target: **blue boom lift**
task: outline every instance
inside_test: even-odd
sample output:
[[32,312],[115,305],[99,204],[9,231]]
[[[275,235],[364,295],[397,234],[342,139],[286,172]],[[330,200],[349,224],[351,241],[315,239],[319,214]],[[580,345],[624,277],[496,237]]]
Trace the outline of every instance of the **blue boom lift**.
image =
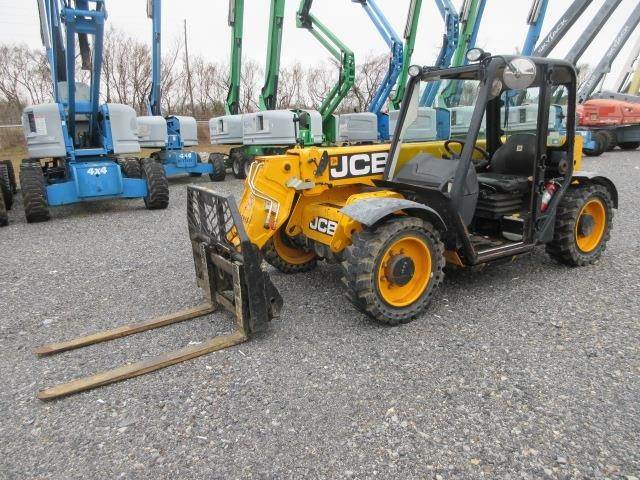
[[[450,0],[436,0],[436,4],[445,24],[445,32],[443,35],[443,41],[441,49],[433,67],[443,68],[450,66],[453,55],[459,42],[460,30],[460,16],[453,4]],[[440,84],[429,84],[423,93],[421,99],[421,106],[432,106]]]
[[376,114],[378,122],[378,138],[383,141],[389,140],[389,119],[387,114],[383,110],[395,85],[403,69],[403,44],[401,39],[382,12],[375,0],[351,0],[355,3],[360,3],[372,21],[385,42],[390,49],[391,55],[389,63],[389,67],[380,85],[376,91],[368,107],[368,111]]
[[[50,217],[49,206],[55,206],[102,199],[127,198],[143,198],[148,209],[162,209],[167,207],[169,199],[167,179],[161,166],[154,162],[119,157],[123,155],[138,153],[140,148],[137,136],[136,113],[131,107],[118,104],[100,104],[100,78],[102,63],[104,26],[107,15],[104,0],[38,0],[41,30],[52,77],[54,102],[30,106],[23,110],[22,121],[29,157],[21,163],[20,180],[27,222],[47,221]],[[83,69],[90,71],[90,85],[76,82],[76,41]],[[90,46],[89,36],[94,40]]]
[[533,0],[532,6],[527,21],[529,27],[522,51],[522,55],[527,56],[531,56],[541,35],[542,28],[548,5],[549,0]]
[[[446,31],[441,51],[436,61],[436,67],[461,66],[467,63],[466,52],[475,46],[480,25],[487,0],[464,0],[460,13],[456,14],[453,4],[448,0],[435,0],[445,23]],[[420,107],[432,107],[440,86],[439,82],[435,82],[423,92],[420,103]],[[460,93],[451,89],[456,88],[452,82],[447,89],[441,93],[441,97],[445,102],[446,106],[455,106]]]
[[184,149],[198,144],[197,133],[197,123],[193,117],[172,115],[164,117],[161,110],[161,27],[161,0],[149,0],[147,4],[147,15],[152,21],[152,52],[151,87],[147,105],[148,109],[148,116],[138,117],[138,129],[139,139],[142,147],[160,149],[151,153],[151,158],[163,165],[167,177],[186,174],[197,177],[207,173],[213,181],[221,181],[225,179],[226,170],[223,159],[211,155],[208,162],[202,162],[199,153]]

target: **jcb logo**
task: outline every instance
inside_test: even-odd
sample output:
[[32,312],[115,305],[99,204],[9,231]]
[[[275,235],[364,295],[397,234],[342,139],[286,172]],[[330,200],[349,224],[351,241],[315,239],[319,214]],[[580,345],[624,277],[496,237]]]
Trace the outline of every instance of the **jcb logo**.
[[337,228],[337,222],[321,217],[316,217],[310,222],[309,227],[310,229],[332,236],[334,235]]
[[380,174],[384,172],[385,167],[388,155],[387,151],[381,152],[361,153],[350,155],[340,155],[338,165],[330,167],[330,179],[336,179],[347,178],[371,175]]

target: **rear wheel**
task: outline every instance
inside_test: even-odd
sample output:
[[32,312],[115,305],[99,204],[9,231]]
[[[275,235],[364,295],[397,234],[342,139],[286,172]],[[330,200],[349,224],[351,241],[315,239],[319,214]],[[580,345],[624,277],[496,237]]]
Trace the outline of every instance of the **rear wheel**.
[[246,177],[245,168],[245,162],[246,160],[244,156],[241,152],[233,152],[231,156],[232,160],[232,171],[235,177],[239,179],[243,179]]
[[617,145],[618,147],[617,137],[615,133],[611,130],[603,130],[599,133],[601,133],[605,136],[606,140],[606,145],[605,149],[606,151],[610,151],[614,150]]
[[605,136],[600,132],[593,132],[593,141],[595,145],[593,149],[589,149],[585,148],[583,149],[583,153],[588,156],[600,156],[605,150],[607,140]]
[[249,176],[250,169],[251,165],[255,159],[255,157],[251,156],[246,158],[245,157],[244,166],[244,176],[247,177]]
[[12,161],[10,160],[2,160],[1,162],[0,160],[0,165],[6,165],[9,175],[12,193],[17,193],[17,184],[16,179],[15,172]]
[[639,146],[640,148],[640,142],[620,142],[619,147],[623,150],[636,150]]
[[121,159],[120,163],[124,176],[128,178],[141,178],[142,174],[142,169],[141,164],[139,159],[134,157],[125,157],[127,158]]
[[343,270],[343,282],[346,286],[348,299],[360,310],[381,322],[391,325],[396,325],[412,321],[427,308],[437,287],[441,284],[444,277],[443,269],[445,265],[444,248],[438,233],[430,223],[414,217],[397,217],[372,228],[353,234],[352,245],[345,250],[345,259],[342,264]]
[[4,226],[8,225],[8,215],[7,210],[5,206],[4,199],[3,195],[0,195],[0,227],[4,227]]
[[574,266],[583,266],[595,263],[601,256],[610,237],[613,217],[613,202],[610,192],[602,185],[593,184],[589,185],[582,185],[568,190],[558,207],[553,240],[546,246],[546,250],[550,257],[563,264]]
[[297,273],[306,272],[314,269],[317,264],[317,255],[312,251],[306,250],[295,245],[289,237],[280,230],[274,234],[270,240],[265,245],[262,250],[264,258],[268,263],[284,273]]
[[217,182],[225,180],[226,174],[225,156],[220,153],[210,153],[208,158],[208,162],[212,165],[213,173],[209,174],[211,180]]
[[13,203],[13,190],[10,173],[8,168],[6,164],[0,163],[0,190],[6,210],[11,210]]
[[142,164],[142,178],[147,181],[147,194],[144,198],[144,202],[147,209],[166,209],[169,202],[169,187],[167,178],[163,166],[155,160],[145,160]]
[[39,163],[29,162],[23,162],[20,169],[20,182],[23,202],[25,211],[25,215],[28,223],[41,222],[46,221],[50,219],[50,214],[46,197],[46,184],[42,168]]

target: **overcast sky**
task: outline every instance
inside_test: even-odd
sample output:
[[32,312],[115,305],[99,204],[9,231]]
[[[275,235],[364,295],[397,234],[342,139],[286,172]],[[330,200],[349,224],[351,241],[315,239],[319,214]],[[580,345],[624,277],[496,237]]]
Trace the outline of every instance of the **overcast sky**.
[[[227,61],[230,48],[230,32],[227,22],[228,0],[163,0],[163,33],[166,46],[182,34],[182,21],[187,20],[190,53],[201,55],[213,61]],[[355,53],[357,61],[369,55],[386,52],[386,46],[361,6],[349,0],[315,0],[312,12],[340,37]],[[488,0],[478,39],[478,45],[493,53],[513,53],[516,47],[523,44],[527,29],[526,19],[532,0]],[[35,48],[41,47],[37,14],[36,0],[0,0],[0,42],[23,42]],[[327,59],[327,53],[309,33],[295,27],[295,14],[299,0],[287,0],[281,64],[286,65],[298,60],[307,65]],[[108,24],[121,29],[143,41],[149,40],[151,26],[146,17],[146,0],[107,0]],[[266,52],[267,22],[270,1],[266,0],[245,0],[244,53],[263,63]],[[413,63],[429,64],[435,59],[441,42],[443,23],[433,0],[424,0]],[[638,0],[623,0],[621,5],[583,57],[585,61],[595,65]],[[380,6],[398,33],[402,35],[410,0],[377,0]],[[604,0],[595,0],[554,53],[558,58],[565,54]],[[548,31],[572,0],[551,0],[542,34]],[[635,32],[614,65],[613,72],[607,80],[607,84],[614,81],[638,36]],[[463,0],[452,0],[458,8]]]

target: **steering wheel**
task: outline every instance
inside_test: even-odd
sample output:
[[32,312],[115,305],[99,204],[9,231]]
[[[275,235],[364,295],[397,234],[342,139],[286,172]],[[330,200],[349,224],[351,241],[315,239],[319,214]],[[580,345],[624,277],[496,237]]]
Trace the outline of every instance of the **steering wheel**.
[[[483,156],[483,160],[476,160],[472,158],[472,161],[477,170],[485,167],[489,164],[490,160],[490,156],[488,152],[482,148],[476,145],[472,148]],[[461,140],[457,139],[452,139],[445,141],[444,146],[447,153],[453,158],[459,157],[460,154],[452,150],[450,146],[453,143],[459,144],[461,147],[460,152],[465,146],[465,142]]]

